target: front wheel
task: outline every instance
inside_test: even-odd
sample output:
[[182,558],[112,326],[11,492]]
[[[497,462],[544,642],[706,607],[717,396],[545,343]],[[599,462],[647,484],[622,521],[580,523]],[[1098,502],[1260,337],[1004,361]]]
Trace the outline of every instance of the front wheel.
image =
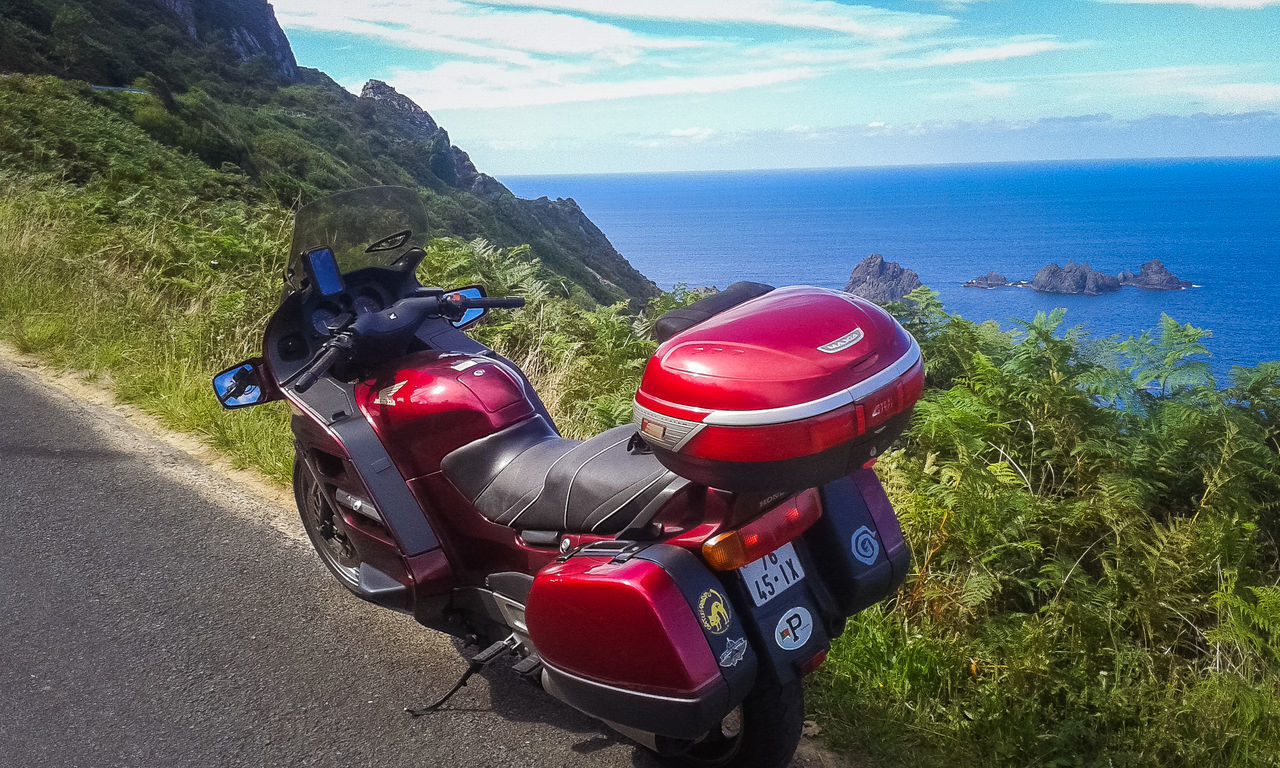
[[721,724],[719,728],[696,742],[682,746],[660,738],[658,744],[663,762],[672,768],[783,768],[789,764],[801,737],[804,719],[803,689],[801,680],[797,679],[785,685],[758,685]]
[[357,593],[360,557],[348,538],[342,523],[320,483],[300,455],[296,454],[293,469],[293,489],[296,502],[304,528],[313,546],[324,564],[347,589]]

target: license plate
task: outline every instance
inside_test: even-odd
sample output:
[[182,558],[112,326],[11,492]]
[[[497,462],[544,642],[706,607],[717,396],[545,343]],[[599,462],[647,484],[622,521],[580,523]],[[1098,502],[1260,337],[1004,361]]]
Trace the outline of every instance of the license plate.
[[757,607],[762,606],[804,578],[805,574],[793,545],[788,543],[765,556],[742,567],[740,572]]

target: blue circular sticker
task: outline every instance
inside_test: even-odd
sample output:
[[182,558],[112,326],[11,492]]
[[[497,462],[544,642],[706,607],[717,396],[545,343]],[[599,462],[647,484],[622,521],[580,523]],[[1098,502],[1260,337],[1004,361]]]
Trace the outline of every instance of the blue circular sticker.
[[811,636],[813,627],[811,615],[808,610],[802,607],[794,607],[788,611],[780,618],[775,631],[775,642],[784,650],[796,650],[803,646]]

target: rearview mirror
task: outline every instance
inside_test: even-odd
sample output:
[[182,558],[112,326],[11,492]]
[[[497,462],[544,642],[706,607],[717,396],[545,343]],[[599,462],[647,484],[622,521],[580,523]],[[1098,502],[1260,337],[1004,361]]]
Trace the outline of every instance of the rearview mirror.
[[[450,322],[456,328],[463,328],[481,318],[488,310],[481,308],[468,308],[460,319]],[[484,288],[480,286],[470,286],[451,291],[445,294],[443,298],[447,298],[454,295],[459,295],[469,299],[484,298],[486,294]]]
[[264,389],[260,358],[255,358],[240,363],[217,374],[213,379],[213,387],[219,403],[226,409],[244,408],[266,402],[270,399]]

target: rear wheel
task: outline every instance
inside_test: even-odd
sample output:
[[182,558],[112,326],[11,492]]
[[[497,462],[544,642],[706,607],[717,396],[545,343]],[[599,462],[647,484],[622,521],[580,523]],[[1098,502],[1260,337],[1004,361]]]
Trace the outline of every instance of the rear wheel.
[[720,727],[692,744],[680,745],[660,739],[658,743],[665,763],[673,768],[784,768],[792,758],[802,733],[804,716],[802,681],[797,679],[783,686],[758,685],[722,723]]
[[293,469],[293,488],[296,502],[305,531],[323,563],[344,586],[353,592],[357,591],[360,557],[348,538],[340,518],[318,480],[300,456],[296,454]]

